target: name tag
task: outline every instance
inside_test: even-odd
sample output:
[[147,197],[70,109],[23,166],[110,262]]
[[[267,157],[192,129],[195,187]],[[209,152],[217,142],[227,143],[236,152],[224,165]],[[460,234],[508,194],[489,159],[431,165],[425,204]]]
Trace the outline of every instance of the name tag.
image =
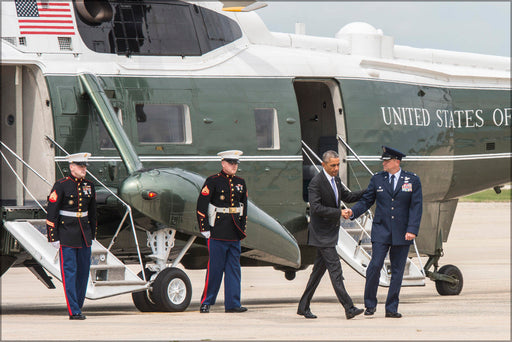
[[402,185],[402,191],[405,192],[412,192],[412,184],[410,183],[406,183]]
[[380,185],[379,187],[376,191],[376,192],[380,192],[384,191],[384,190]]

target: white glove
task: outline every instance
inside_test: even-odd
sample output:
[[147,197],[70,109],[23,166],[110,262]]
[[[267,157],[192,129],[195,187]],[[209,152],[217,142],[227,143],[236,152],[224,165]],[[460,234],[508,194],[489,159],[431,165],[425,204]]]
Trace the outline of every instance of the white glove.
[[60,247],[60,241],[53,241],[55,242],[50,242],[53,247],[57,249],[61,248]]
[[209,239],[211,234],[211,232],[209,231],[204,231],[200,233],[207,239]]

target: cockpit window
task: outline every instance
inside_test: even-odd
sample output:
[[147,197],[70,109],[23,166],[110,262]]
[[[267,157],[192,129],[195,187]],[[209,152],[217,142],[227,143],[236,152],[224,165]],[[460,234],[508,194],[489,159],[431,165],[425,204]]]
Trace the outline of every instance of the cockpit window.
[[191,143],[191,135],[189,107],[183,104],[136,104],[136,115],[138,139],[140,143],[144,144],[181,143]]
[[106,22],[98,23],[89,21],[76,10],[78,29],[83,40],[89,49],[101,53],[107,53],[125,55],[185,56],[199,56],[236,40],[242,36],[241,30],[236,22],[221,14],[192,4],[176,1],[127,0],[129,1],[110,1],[112,12],[112,18]]

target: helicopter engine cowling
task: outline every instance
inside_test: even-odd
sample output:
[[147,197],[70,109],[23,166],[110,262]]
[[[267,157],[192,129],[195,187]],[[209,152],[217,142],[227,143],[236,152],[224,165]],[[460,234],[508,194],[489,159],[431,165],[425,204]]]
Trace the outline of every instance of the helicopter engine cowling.
[[[205,178],[197,174],[178,168],[156,168],[156,169],[136,171],[121,184],[120,191],[121,198],[131,206],[146,217],[158,223],[144,226],[148,231],[163,228],[171,228],[185,234],[202,237],[199,230],[196,217],[196,203]],[[291,233],[277,221],[253,203],[248,200],[248,213],[247,236],[242,242],[242,257],[247,257],[279,265],[291,266],[296,268],[300,266],[300,252],[297,242]]]

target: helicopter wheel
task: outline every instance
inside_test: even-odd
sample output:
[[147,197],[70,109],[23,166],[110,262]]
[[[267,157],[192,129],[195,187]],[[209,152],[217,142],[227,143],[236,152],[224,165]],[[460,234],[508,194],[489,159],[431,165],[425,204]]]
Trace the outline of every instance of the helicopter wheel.
[[[139,311],[144,312],[155,312],[159,311],[159,306],[153,301],[152,296],[152,291],[148,289],[148,290],[137,292],[132,292],[132,299],[134,304]],[[145,269],[146,280],[149,280],[155,272],[150,271],[149,269]],[[138,272],[138,276],[142,279],[142,272]]]
[[296,276],[296,272],[294,271],[285,271],[285,278],[290,281],[295,279]]
[[160,311],[171,312],[178,312],[186,310],[190,303],[192,295],[192,290],[191,283],[187,275],[181,269],[175,268],[166,268],[158,274],[153,284],[153,288],[152,295],[160,310]]
[[455,284],[440,280],[435,281],[437,291],[441,295],[457,295],[461,292],[463,285],[463,277],[461,272],[456,266],[452,265],[445,265],[439,269],[438,273],[446,275],[455,278],[459,282]]

